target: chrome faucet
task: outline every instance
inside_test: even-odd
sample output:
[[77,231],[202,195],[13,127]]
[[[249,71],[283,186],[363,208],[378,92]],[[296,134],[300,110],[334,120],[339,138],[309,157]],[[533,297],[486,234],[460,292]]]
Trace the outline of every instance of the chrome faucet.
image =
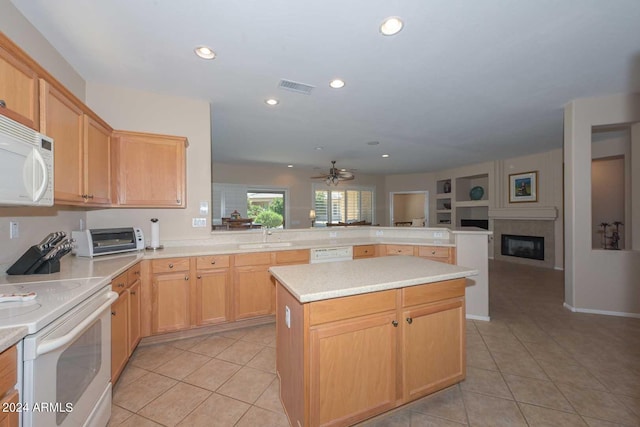
[[263,239],[263,243],[267,243],[267,240],[268,236],[272,235],[272,232],[270,228],[262,226]]

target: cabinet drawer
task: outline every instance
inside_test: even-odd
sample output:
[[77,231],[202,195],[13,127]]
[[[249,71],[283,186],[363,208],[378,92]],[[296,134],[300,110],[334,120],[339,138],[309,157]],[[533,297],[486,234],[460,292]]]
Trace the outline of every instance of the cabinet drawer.
[[413,256],[414,254],[414,246],[410,245],[386,245],[386,255],[409,255]]
[[189,258],[168,258],[164,259],[152,260],[152,269],[153,273],[161,273],[181,271],[189,271]]
[[16,345],[0,353],[0,397],[4,396],[6,392],[13,388],[17,381],[17,352]]
[[112,279],[111,284],[112,290],[115,292],[120,293],[125,290],[128,284],[128,277],[127,272],[124,272]]
[[304,250],[299,250],[281,251],[275,252],[275,258],[276,264],[302,263],[309,263],[310,257],[310,251],[306,249]]
[[365,315],[383,312],[396,309],[396,290],[384,291],[338,298],[322,301],[312,302],[309,309],[309,321],[312,326],[328,322],[352,318]]
[[242,266],[265,265],[271,265],[271,252],[260,252],[256,253],[238,254],[234,256],[234,266]]
[[433,258],[449,258],[449,253],[450,247],[424,246],[418,246],[418,256],[422,257]]
[[230,259],[229,255],[214,255],[210,256],[201,256],[196,258],[196,266],[198,270],[220,268],[228,268],[230,264]]
[[140,262],[135,265],[131,267],[127,270],[127,282],[129,286],[132,285],[136,281],[141,278],[141,264]]
[[403,307],[405,307],[453,298],[460,297],[464,297],[465,293],[465,289],[466,279],[456,279],[446,281],[407,287],[402,290],[402,297]]
[[374,257],[375,255],[375,245],[361,245],[359,246],[354,246],[353,249],[353,257],[356,258],[363,258]]

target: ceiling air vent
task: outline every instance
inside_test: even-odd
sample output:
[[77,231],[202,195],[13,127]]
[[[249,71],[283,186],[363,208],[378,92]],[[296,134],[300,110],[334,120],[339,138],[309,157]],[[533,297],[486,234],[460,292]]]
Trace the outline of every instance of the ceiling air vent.
[[309,95],[314,88],[314,86],[302,83],[292,81],[283,79],[281,79],[278,86],[280,88],[295,92]]

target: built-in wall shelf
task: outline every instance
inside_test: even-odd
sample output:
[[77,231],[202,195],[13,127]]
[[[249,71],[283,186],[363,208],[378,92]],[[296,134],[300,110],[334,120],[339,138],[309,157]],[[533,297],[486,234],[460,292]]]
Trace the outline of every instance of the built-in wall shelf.
[[[448,175],[443,175],[441,179],[436,179],[436,187],[435,198],[431,200],[435,205],[435,220],[431,222],[434,226],[441,225],[451,225],[457,227],[461,227],[461,220],[488,220],[489,216],[490,197],[489,184],[489,174],[487,170],[487,173],[483,173],[458,176],[456,174]],[[482,187],[482,195],[479,200],[472,200],[471,191],[474,187]]]

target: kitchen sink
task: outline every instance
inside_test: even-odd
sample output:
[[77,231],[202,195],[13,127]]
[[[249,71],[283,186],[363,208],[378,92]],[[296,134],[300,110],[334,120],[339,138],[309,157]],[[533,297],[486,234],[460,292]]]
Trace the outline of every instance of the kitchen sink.
[[239,248],[242,249],[249,249],[270,248],[274,248],[287,247],[292,246],[292,242],[268,242],[266,243],[255,243],[239,244]]

